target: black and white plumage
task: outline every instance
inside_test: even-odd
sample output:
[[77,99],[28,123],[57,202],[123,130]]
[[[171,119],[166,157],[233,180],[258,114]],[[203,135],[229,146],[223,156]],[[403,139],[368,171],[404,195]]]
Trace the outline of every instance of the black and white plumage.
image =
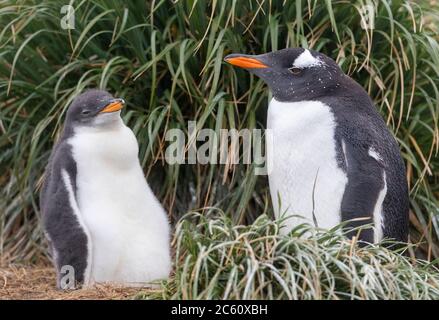
[[[320,53],[302,48],[292,48],[255,56],[238,54],[227,55],[225,61],[248,70],[263,79],[268,85],[273,93],[268,112],[267,128],[272,130],[273,140],[268,142],[267,161],[273,165],[269,175],[270,190],[276,215],[300,215],[313,224],[314,216],[319,227],[330,228],[343,221],[359,218],[364,220],[349,223],[348,228],[371,223],[375,228],[364,229],[359,236],[361,240],[371,243],[387,238],[399,241],[408,241],[408,191],[404,165],[397,143],[365,90],[351,78],[344,74],[335,61]],[[294,217],[287,220],[284,232],[288,232],[293,226],[304,222],[302,218]]]
[[166,213],[152,192],[146,181],[138,159],[138,144],[133,132],[124,124],[120,116],[120,110],[124,103],[122,99],[114,99],[109,93],[99,90],[90,90],[75,98],[68,110],[62,136],[52,151],[40,196],[40,203],[43,226],[49,243],[58,277],[58,286],[63,275],[60,271],[64,265],[73,267],[76,281],[86,286],[99,282],[109,282],[135,286],[140,286],[153,280],[167,277],[171,269],[169,225]]

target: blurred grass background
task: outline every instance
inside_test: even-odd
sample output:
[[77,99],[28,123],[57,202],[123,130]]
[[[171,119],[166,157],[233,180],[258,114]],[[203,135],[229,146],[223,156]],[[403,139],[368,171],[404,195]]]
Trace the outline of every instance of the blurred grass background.
[[248,224],[262,214],[272,215],[267,177],[254,175],[252,165],[168,165],[164,162],[165,131],[172,128],[187,130],[187,121],[196,120],[198,127],[211,128],[218,131],[222,128],[264,128],[269,92],[260,80],[223,63],[223,57],[230,52],[262,53],[287,47],[303,46],[318,50],[335,59],[346,73],[356,80],[367,90],[398,140],[407,166],[411,203],[411,242],[419,244],[417,252],[429,261],[439,257],[439,160],[437,156],[439,145],[439,48],[438,41],[439,5],[437,1],[393,1],[375,0],[375,29],[362,29],[360,9],[366,2],[310,0],[305,1],[255,0],[194,0],[180,1],[158,0],[128,2],[95,0],[70,2],[75,9],[75,30],[63,30],[60,26],[62,1],[0,0],[0,254],[3,262],[36,262],[45,259],[45,245],[38,223],[38,192],[49,153],[61,130],[66,108],[79,91],[95,87],[105,89],[129,102],[122,116],[136,134],[140,144],[140,160],[150,183],[174,223],[186,212],[208,207],[218,207],[235,223]]

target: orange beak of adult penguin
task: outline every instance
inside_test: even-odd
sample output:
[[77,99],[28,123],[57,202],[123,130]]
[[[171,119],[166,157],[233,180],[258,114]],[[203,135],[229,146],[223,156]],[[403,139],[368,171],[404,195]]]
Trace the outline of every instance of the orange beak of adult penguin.
[[99,112],[101,113],[109,113],[118,111],[122,109],[125,103],[126,102],[122,99],[114,99]]
[[260,61],[260,60],[246,56],[237,54],[231,54],[227,56],[224,59],[226,62],[238,67],[250,69],[261,68],[267,68],[269,67]]

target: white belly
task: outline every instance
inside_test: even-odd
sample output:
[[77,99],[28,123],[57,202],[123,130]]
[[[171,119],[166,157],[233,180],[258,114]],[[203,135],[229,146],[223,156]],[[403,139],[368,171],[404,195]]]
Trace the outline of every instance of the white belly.
[[130,129],[122,125],[119,130],[104,132],[76,131],[74,137],[70,141],[77,166],[77,197],[79,210],[91,237],[92,249],[91,282],[114,282],[135,285],[167,277],[170,269],[169,226],[165,212],[151,191],[145,179],[138,160],[138,147],[136,139]]
[[[309,101],[289,103],[279,102],[273,99],[270,103],[268,114],[268,128],[272,130],[273,140],[267,142],[271,147],[271,153],[267,154],[268,161],[271,161],[273,169],[269,175],[270,191],[276,216],[289,217],[285,222],[286,227],[282,229],[283,234],[289,231],[295,226],[305,222],[314,225],[313,212],[319,228],[331,228],[341,222],[340,205],[347,181],[347,175],[337,166],[334,135],[335,125],[334,117],[328,106],[318,101]],[[293,214],[301,217],[290,217]]]

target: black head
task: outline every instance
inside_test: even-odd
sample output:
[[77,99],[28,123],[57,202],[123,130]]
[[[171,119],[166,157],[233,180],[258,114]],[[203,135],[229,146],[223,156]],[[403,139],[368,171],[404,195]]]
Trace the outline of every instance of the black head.
[[231,64],[244,68],[258,76],[265,81],[273,93],[274,98],[279,101],[287,101],[289,102],[316,99],[321,96],[328,95],[340,89],[340,83],[345,76],[335,61],[323,54],[315,51],[301,48],[288,48],[281,50],[259,55],[231,54],[225,57],[225,61]]
[[117,99],[107,92],[102,90],[92,89],[94,90],[89,90],[76,97],[71,104],[67,112],[66,123],[70,125],[91,126],[100,126],[109,124],[120,119],[120,111],[125,103],[123,99]]

